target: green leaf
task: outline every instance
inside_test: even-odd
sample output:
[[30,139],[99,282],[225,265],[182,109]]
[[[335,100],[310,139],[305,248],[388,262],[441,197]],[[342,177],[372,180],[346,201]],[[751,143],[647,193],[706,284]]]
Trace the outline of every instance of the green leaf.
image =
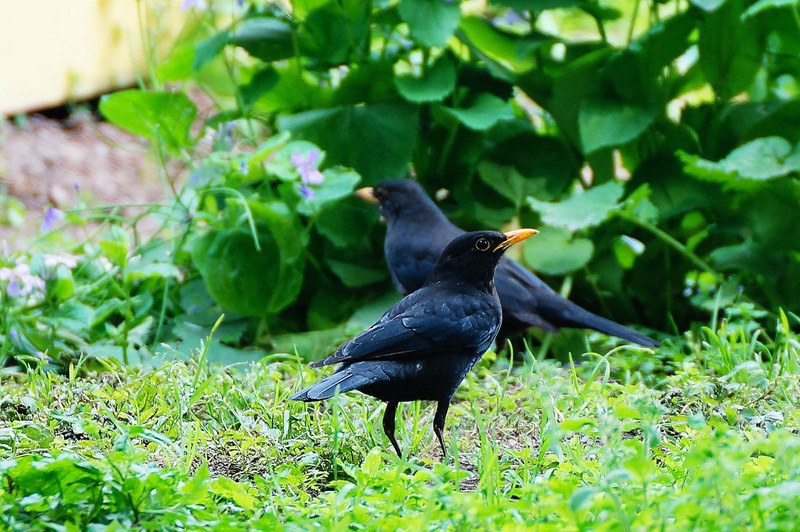
[[58,299],[63,301],[67,300],[73,296],[75,292],[75,282],[71,270],[60,265],[56,270],[56,275],[53,292]]
[[543,227],[538,235],[528,240],[523,246],[523,255],[526,263],[534,270],[550,275],[562,275],[579,269],[589,262],[594,252],[594,246],[590,240],[583,238],[572,239],[570,232],[564,229],[556,227]]
[[329,162],[352,168],[359,172],[367,184],[375,183],[389,176],[398,176],[404,174],[416,142],[418,117],[416,107],[401,101],[369,104],[349,105],[307,111],[278,118],[279,129],[291,131],[296,137],[307,139],[325,150]]
[[754,16],[762,12],[778,8],[798,6],[798,0],[759,0],[753,4],[743,13],[742,18],[743,20]]
[[[516,204],[529,195],[542,200],[549,200],[560,195],[579,173],[580,167],[574,152],[563,139],[546,136],[538,136],[528,131],[512,136],[495,145],[487,155],[496,165],[485,166],[486,160],[478,165],[479,175],[483,181]],[[503,175],[513,169],[521,176]],[[512,184],[520,177],[524,178],[524,184]]]
[[754,140],[739,147],[718,162],[709,161],[698,156],[679,151],[679,157],[684,164],[684,171],[700,179],[724,183],[733,186],[751,186],[753,181],[763,181],[782,177],[795,172],[800,172],[800,146],[794,147],[785,139],[781,137],[767,137]]
[[271,66],[270,66],[256,72],[247,84],[241,87],[242,99],[246,105],[252,105],[262,96],[268,93],[277,85],[280,80],[280,76],[276,70]]
[[277,64],[271,65],[278,75],[278,81],[266,92],[260,95],[254,105],[256,111],[264,113],[273,113],[277,111],[284,113],[327,105],[333,91],[328,87],[323,87],[309,80],[304,70],[296,62],[292,61],[285,64]]
[[458,26],[461,15],[460,10],[460,2],[451,0],[401,0],[398,10],[402,20],[408,24],[413,38],[422,45],[429,47],[439,47],[444,46],[448,38],[452,36]]
[[230,34],[226,31],[222,31],[211,36],[197,43],[194,48],[194,57],[192,63],[193,70],[197,71],[201,69],[217,56],[228,42]]
[[368,238],[369,231],[376,222],[376,218],[373,205],[365,204],[362,200],[345,200],[326,206],[315,219],[314,226],[319,233],[337,247],[344,248],[360,245],[365,247],[369,245]]
[[249,54],[266,62],[270,62],[288,58],[294,56],[293,33],[292,27],[285,22],[270,17],[255,17],[243,20],[232,30],[229,40],[230,44],[240,46],[246,50]]
[[352,193],[361,178],[356,172],[345,168],[337,167],[338,168],[327,169],[323,172],[324,180],[322,184],[318,186],[310,185],[313,195],[300,202],[297,207],[299,213],[309,215],[319,212],[325,206],[330,203],[348,196]]
[[656,109],[649,109],[616,101],[590,99],[581,102],[578,116],[581,144],[584,153],[588,154],[605,147],[617,147],[635,139],[645,131],[654,121],[658,113]]
[[726,2],[726,0],[689,0],[692,4],[708,12],[713,12]]
[[253,203],[254,216],[258,219],[257,230],[261,251],[256,250],[251,232],[246,228],[227,230],[215,230],[193,238],[190,244],[191,256],[203,279],[208,292],[221,307],[248,316],[264,316],[278,312],[294,301],[301,287],[303,276],[303,268],[301,236],[293,221],[288,220],[289,213],[279,213],[278,208],[285,210],[285,206],[261,206],[257,211]]
[[306,360],[315,360],[321,358],[321,355],[331,353],[335,350],[337,346],[347,339],[347,334],[343,326],[333,328],[310,331],[302,333],[291,333],[273,336],[270,340],[273,352],[292,354],[296,352]]
[[482,17],[469,16],[462,19],[460,29],[464,37],[484,55],[515,74],[526,72],[537,66],[534,53],[536,48],[535,44],[541,44],[554,39],[524,38],[501,30],[495,27]]
[[546,194],[546,184],[544,179],[530,179],[522,175],[512,166],[501,165],[488,161],[484,161],[478,164],[478,172],[481,179],[488,185],[511,202],[514,205],[519,208],[527,196],[540,196],[544,191]]
[[132,282],[152,277],[157,278],[178,278],[180,275],[180,271],[174,264],[163,262],[150,262],[142,263],[142,261],[136,261],[128,264],[125,269],[124,276],[126,282]]
[[698,43],[699,56],[699,64],[708,81],[721,98],[728,99],[750,87],[754,81],[762,62],[765,46],[764,34],[757,19],[753,18],[742,21],[743,7],[743,0],[728,0],[722,7],[707,15],[700,25],[700,35]]
[[261,506],[258,499],[249,493],[247,485],[236,482],[226,477],[220,476],[211,481],[210,487],[213,493],[218,496],[230,500],[243,509],[251,511],[255,510]]
[[441,56],[420,78],[408,75],[394,77],[395,85],[402,96],[407,100],[418,103],[425,102],[441,101],[452,92],[456,84],[456,70],[451,60],[445,56]]
[[368,8],[369,4],[365,2],[328,2],[321,7],[310,12],[300,28],[299,42],[302,52],[307,56],[320,62],[322,66],[333,66],[346,63],[352,54],[364,49],[369,29]]
[[528,198],[528,202],[533,210],[537,211],[545,223],[552,226],[565,228],[573,232],[577,230],[597,225],[603,222],[613,210],[618,207],[618,202],[624,191],[623,184],[613,181],[574,194],[558,203],[552,203],[539,201],[534,198]]
[[632,237],[625,235],[621,235],[613,240],[613,249],[615,257],[620,265],[623,269],[628,269],[632,268],[637,257],[643,253],[645,249],[644,244],[640,241]]
[[182,148],[190,146],[193,142],[190,137],[190,128],[197,115],[197,108],[183,92],[161,92],[132,89],[114,93],[102,97],[99,106],[101,113],[111,122],[125,130],[144,137],[155,142],[163,142],[170,153],[177,155]]
[[570,508],[573,512],[577,512],[586,506],[590,504],[595,495],[598,493],[598,489],[593,486],[582,486],[575,489],[570,496],[569,503]]
[[467,127],[474,130],[483,131],[489,129],[501,120],[510,120],[514,118],[510,103],[492,94],[483,93],[478,95],[474,102],[469,107],[463,108],[452,108],[444,107],[444,110],[456,118]]
[[326,257],[325,261],[328,266],[342,282],[346,286],[350,288],[356,288],[376,283],[386,279],[387,275],[385,268],[378,265],[369,265],[357,264],[350,261],[345,257],[340,258]]

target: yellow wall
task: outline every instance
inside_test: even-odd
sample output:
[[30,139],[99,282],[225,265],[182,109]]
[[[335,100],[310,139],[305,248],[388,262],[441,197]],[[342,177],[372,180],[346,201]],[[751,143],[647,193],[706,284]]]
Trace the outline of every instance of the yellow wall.
[[0,0],[0,114],[8,115],[58,105],[66,101],[85,99],[115,88],[131,85],[146,69],[144,47],[140,30],[140,17],[147,17],[147,30],[162,52],[168,48],[180,29],[184,15],[180,10],[180,0]]

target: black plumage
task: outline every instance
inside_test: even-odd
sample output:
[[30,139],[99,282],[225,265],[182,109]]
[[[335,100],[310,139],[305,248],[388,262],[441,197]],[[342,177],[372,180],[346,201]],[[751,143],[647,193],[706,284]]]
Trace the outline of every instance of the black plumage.
[[494,281],[495,269],[507,247],[536,233],[531,228],[505,233],[482,231],[459,235],[446,246],[427,279],[419,290],[405,297],[385,313],[374,325],[343,345],[333,354],[311,365],[315,367],[340,363],[340,367],[330,376],[293,395],[290,399],[302,401],[318,401],[332,397],[337,391],[341,393],[357,390],[387,402],[383,420],[384,430],[399,456],[401,452],[395,437],[395,413],[399,402],[419,400],[438,401],[434,420],[434,431],[445,454],[443,431],[446,414],[452,397],[467,373],[491,345],[500,329],[502,312]]
[[[363,199],[378,204],[381,212],[387,223],[387,230],[384,247],[386,259],[394,282],[401,293],[408,294],[421,287],[446,243],[464,232],[449,221],[417,182],[404,179],[386,181],[376,186],[360,189],[356,194]],[[559,295],[534,274],[509,258],[502,258],[496,273],[496,286],[502,304],[504,319],[497,341],[501,346],[506,339],[532,326],[551,332],[557,332],[561,327],[593,329],[647,347],[658,347],[659,343],[645,335],[588,311]]]

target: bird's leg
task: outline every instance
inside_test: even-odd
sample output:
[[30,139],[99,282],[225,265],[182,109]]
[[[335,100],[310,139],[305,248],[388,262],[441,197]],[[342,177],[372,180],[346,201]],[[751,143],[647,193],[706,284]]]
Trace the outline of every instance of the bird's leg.
[[433,423],[433,428],[441,447],[443,454],[442,460],[446,460],[447,454],[444,442],[443,435],[445,420],[450,402],[450,396],[448,398],[438,401]]
[[398,401],[388,401],[385,410],[383,418],[383,429],[393,446],[398,456],[402,458],[401,450],[395,436],[395,422],[396,412],[398,405]]

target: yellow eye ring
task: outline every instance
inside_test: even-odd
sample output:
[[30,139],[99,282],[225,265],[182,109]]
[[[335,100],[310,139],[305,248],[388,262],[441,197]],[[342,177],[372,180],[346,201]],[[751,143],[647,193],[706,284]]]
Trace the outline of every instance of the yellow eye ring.
[[475,243],[475,247],[478,251],[482,251],[483,252],[487,251],[490,247],[491,246],[488,240],[484,238],[479,238]]

